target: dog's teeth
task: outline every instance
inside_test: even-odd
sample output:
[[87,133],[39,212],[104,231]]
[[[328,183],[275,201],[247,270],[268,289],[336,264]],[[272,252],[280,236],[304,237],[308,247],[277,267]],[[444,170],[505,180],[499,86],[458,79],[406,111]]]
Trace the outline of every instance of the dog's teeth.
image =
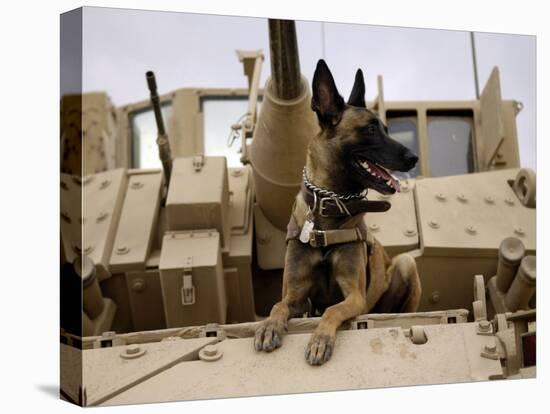
[[391,186],[391,180],[387,180],[386,184],[389,186]]

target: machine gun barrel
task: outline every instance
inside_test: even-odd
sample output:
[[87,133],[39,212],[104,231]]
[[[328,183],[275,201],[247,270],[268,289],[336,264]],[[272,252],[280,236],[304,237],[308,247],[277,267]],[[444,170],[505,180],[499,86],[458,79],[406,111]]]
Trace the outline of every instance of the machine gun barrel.
[[269,19],[268,23],[269,27],[269,33],[271,64],[272,86],[274,95],[280,99],[289,100],[297,98],[302,92],[303,85],[301,77],[295,22],[290,20]]
[[154,72],[148,71],[146,74],[146,78],[150,94],[150,98],[154,113],[158,131],[157,144],[159,153],[159,157],[162,163],[165,176],[166,186],[168,186],[170,179],[172,168],[172,157],[170,145],[165,129],[159,97],[157,91],[157,86]]

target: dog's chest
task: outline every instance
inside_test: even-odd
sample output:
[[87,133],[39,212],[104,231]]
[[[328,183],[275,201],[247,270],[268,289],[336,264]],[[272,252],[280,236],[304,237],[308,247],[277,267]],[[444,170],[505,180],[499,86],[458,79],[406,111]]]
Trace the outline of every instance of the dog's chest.
[[342,292],[331,271],[330,253],[332,249],[324,249],[323,256],[323,260],[313,268],[313,286],[310,291],[309,298],[313,306],[312,312],[318,311],[321,315],[327,307],[340,302],[344,299]]

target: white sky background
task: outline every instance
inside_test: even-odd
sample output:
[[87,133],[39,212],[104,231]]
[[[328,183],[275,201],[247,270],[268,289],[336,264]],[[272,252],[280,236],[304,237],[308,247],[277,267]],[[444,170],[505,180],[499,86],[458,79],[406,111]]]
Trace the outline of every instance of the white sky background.
[[[265,82],[270,69],[267,19],[87,7],[84,11],[83,48],[83,91],[106,91],[117,106],[148,98],[144,72],[154,69],[161,94],[182,87],[246,87],[248,83],[235,53],[236,49],[263,49],[265,56],[261,83]],[[381,74],[384,78],[385,100],[475,100],[475,89],[469,32],[297,21],[297,31],[302,73],[311,81],[317,60],[323,56],[331,69],[341,94],[347,99],[357,67],[361,67],[366,77],[368,101],[376,96],[376,75]],[[480,89],[484,86],[494,65],[500,66],[502,99],[514,99],[524,103],[524,108],[517,118],[521,165],[536,169],[535,91],[536,85],[536,43],[535,36],[475,33]]]

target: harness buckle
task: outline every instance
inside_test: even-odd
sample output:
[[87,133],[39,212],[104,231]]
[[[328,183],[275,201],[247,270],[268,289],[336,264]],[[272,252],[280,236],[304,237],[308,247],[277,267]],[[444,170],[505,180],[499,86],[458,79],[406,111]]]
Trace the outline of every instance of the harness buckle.
[[326,232],[322,230],[312,230],[310,233],[309,244],[313,247],[315,248],[320,247],[325,247],[328,245],[327,241]]

